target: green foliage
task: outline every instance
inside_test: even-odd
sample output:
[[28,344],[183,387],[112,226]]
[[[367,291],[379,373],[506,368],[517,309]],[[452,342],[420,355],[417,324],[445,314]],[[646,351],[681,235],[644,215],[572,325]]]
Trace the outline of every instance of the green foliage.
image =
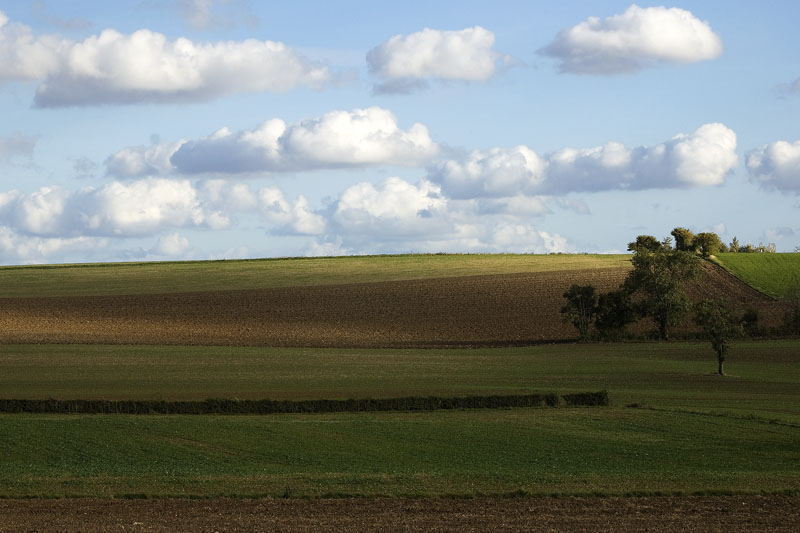
[[796,291],[800,291],[800,254],[792,253],[758,254],[728,253],[718,255],[715,260],[725,269],[749,285],[766,294],[775,298],[788,298]]
[[562,295],[567,301],[560,311],[564,316],[564,320],[572,323],[578,331],[580,340],[587,340],[590,326],[594,318],[597,303],[597,299],[594,287],[590,285],[584,286],[574,284]]
[[[332,400],[253,400],[209,399],[202,401],[125,400],[62,400],[0,399],[0,412],[9,413],[74,414],[118,414],[141,415],[147,414],[236,415],[264,415],[268,414],[409,411],[424,411],[466,409],[499,409],[525,407],[557,407],[561,403],[556,393],[541,394],[473,396],[459,397],[415,397]],[[565,406],[600,406],[609,404],[607,391],[593,393],[572,393],[564,396]]]
[[763,333],[760,328],[759,323],[759,312],[755,309],[748,309],[742,314],[741,324],[745,334],[751,337],[755,337],[760,335]]
[[701,254],[703,258],[708,258],[713,255],[719,254],[724,245],[717,234],[710,232],[704,232],[696,235],[693,240],[692,244],[693,248]]
[[705,338],[709,340],[717,356],[719,375],[724,375],[724,367],[731,341],[742,334],[742,327],[737,319],[735,319],[730,309],[724,302],[717,300],[704,300],[695,305],[695,321],[702,329]]
[[645,247],[637,247],[631,259],[633,267],[622,286],[630,293],[638,296],[637,307],[640,315],[652,317],[658,328],[659,337],[665,341],[668,337],[668,328],[680,324],[689,309],[689,302],[683,289],[683,284],[699,276],[700,259],[691,253],[663,248],[652,250]]
[[675,242],[675,249],[682,251],[692,252],[696,251],[696,247],[694,243],[695,234],[686,228],[678,227],[672,230],[671,234]]
[[644,250],[654,252],[662,248],[663,244],[654,237],[649,235],[638,235],[636,240],[628,244],[627,250],[630,251],[635,252],[639,250]]
[[629,292],[623,289],[617,290],[602,294],[598,297],[598,301],[595,319],[595,327],[601,340],[618,340],[623,336],[626,326],[636,320],[636,316]]

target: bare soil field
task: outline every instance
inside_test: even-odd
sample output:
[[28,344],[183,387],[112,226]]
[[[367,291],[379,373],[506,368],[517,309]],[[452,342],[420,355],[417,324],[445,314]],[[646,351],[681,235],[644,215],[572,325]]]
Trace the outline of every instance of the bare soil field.
[[800,524],[800,496],[717,496],[711,497],[575,498],[520,498],[463,500],[344,499],[300,500],[263,499],[257,500],[232,499],[190,500],[181,499],[149,500],[64,499],[60,500],[0,500],[0,531],[79,531],[84,532],[117,531],[249,531],[455,531],[464,532],[493,530],[510,531],[700,531],[795,532]]
[[[627,274],[627,268],[558,271],[319,286],[148,295],[21,298],[0,298],[0,343],[70,343],[305,346],[320,347],[375,347],[505,345],[572,340],[575,336],[574,328],[561,320],[562,293],[573,283],[592,284],[600,293],[617,288]],[[718,297],[727,299],[738,309],[757,309],[763,326],[779,325],[783,313],[780,304],[738,280],[719,267],[705,263],[702,278],[689,290],[693,298]],[[638,324],[639,333],[651,328],[650,324]]]

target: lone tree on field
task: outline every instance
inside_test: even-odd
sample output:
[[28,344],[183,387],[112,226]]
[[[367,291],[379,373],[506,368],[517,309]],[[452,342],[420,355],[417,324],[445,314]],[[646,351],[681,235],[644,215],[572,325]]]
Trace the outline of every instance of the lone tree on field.
[[653,248],[648,241],[645,245],[637,246],[640,241],[637,237],[637,241],[628,245],[634,252],[631,259],[633,267],[623,284],[623,288],[632,295],[639,296],[636,306],[640,316],[651,316],[658,327],[659,337],[664,340],[668,340],[668,327],[679,324],[688,311],[690,306],[683,288],[684,283],[698,277],[701,259],[693,253],[669,248],[665,246]]
[[567,301],[561,310],[565,322],[571,322],[577,329],[581,340],[588,340],[589,329],[596,311],[597,298],[595,294],[595,289],[592,285],[580,286],[574,283],[563,295]]
[[742,327],[734,317],[726,304],[718,300],[705,300],[696,305],[695,312],[696,312],[695,321],[702,329],[704,335],[710,342],[717,355],[719,375],[724,375],[724,363],[726,359],[730,343],[732,339],[742,334]]

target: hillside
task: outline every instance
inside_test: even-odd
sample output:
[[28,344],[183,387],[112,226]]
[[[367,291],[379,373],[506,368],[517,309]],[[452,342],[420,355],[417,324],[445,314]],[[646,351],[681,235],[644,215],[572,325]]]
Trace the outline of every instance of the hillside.
[[[61,296],[40,296],[54,271],[57,277],[73,275],[71,268],[5,270],[8,283],[12,274],[38,272],[43,283],[28,291],[38,296],[0,298],[0,343],[66,343],[369,347],[507,345],[572,340],[576,331],[560,315],[564,291],[573,283],[594,285],[600,293],[617,288],[630,268],[616,256],[575,256],[413,256],[279,261],[235,264],[237,268],[269,265],[275,278],[263,273],[262,288],[217,290],[229,282],[226,263],[181,264],[206,271],[182,287],[210,287],[203,291],[154,293],[177,265],[141,265],[146,272],[162,269],[161,282],[150,284],[134,265],[123,267],[129,280],[139,278],[136,294],[98,294],[95,286],[85,294],[74,294],[79,288],[91,286],[92,277],[82,271],[80,282],[61,291]],[[781,306],[714,265],[705,264],[701,280],[690,291],[694,298],[717,297],[729,300],[738,310],[757,309],[763,326],[778,325],[782,314]],[[309,272],[308,265],[328,267],[318,277]],[[117,267],[93,267],[88,271],[111,272]],[[526,272],[502,273],[498,271],[528,268]],[[398,259],[407,269],[392,270]],[[294,275],[295,286],[281,286]],[[645,323],[636,326],[641,333],[651,327]],[[247,283],[259,281],[251,270]],[[121,292],[121,284],[105,290]],[[481,269],[492,273],[466,275]],[[408,279],[373,281],[393,277]]]
[[513,273],[619,268],[629,266],[629,255],[568,254],[546,255],[508,254],[436,254],[427,255],[346,256],[338,257],[136,263],[113,263],[0,267],[0,297],[82,296],[156,294],[315,286]]
[[800,293],[800,253],[761,254],[749,253],[727,253],[717,256],[718,263],[741,280],[764,293],[776,298],[783,298]]

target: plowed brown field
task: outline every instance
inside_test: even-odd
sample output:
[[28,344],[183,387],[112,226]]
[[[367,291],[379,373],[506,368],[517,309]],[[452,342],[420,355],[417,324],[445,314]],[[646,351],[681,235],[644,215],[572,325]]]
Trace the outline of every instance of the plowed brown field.
[[796,496],[725,496],[717,497],[575,498],[532,498],[457,500],[438,499],[430,500],[377,499],[353,500],[246,500],[224,499],[200,500],[0,500],[0,532],[10,531],[209,531],[450,531],[467,532],[492,530],[503,531],[669,531],[679,532],[700,531],[795,532],[800,520],[800,498]]
[[[625,277],[627,268],[592,270],[576,270],[337,285],[153,295],[102,296],[0,299],[0,343],[97,343],[373,347],[472,345],[504,345],[569,340],[575,337],[575,328],[562,322],[560,311],[564,291],[573,283],[594,285],[599,292],[615,289]],[[782,312],[779,304],[713,265],[705,264],[701,280],[689,290],[694,299],[714,296],[729,299],[738,309],[753,308],[759,311],[762,325],[778,325]],[[651,325],[639,324],[639,331],[650,329]]]

